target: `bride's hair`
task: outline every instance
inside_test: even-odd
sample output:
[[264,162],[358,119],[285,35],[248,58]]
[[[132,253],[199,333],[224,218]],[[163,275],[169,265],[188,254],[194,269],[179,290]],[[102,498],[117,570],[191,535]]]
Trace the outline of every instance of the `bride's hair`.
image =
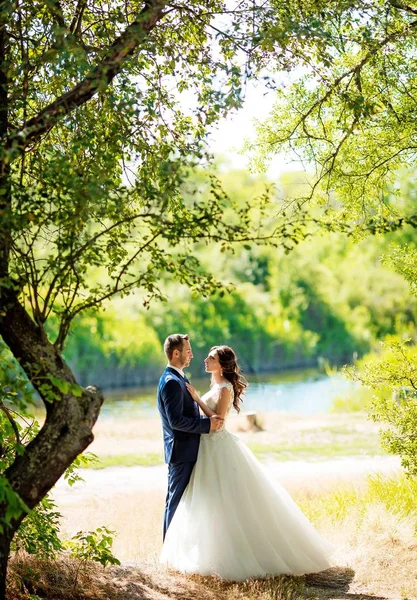
[[241,398],[248,384],[242,374],[239,364],[238,365],[236,354],[231,347],[224,345],[213,346],[210,351],[216,351],[222,371],[223,376],[232,384],[234,392],[234,398],[233,405],[236,411],[240,412],[239,402],[243,402]]

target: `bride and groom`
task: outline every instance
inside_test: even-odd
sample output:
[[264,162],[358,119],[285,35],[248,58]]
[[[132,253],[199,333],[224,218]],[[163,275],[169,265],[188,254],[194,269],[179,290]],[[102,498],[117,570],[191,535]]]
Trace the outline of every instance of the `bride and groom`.
[[201,399],[182,371],[193,359],[189,336],[175,333],[166,339],[164,349],[168,359],[168,365],[160,379],[158,390],[158,408],[162,419],[165,459],[168,464],[168,484],[164,520],[164,541],[161,556],[162,563],[183,573],[218,576],[224,579],[238,581],[253,577],[262,577],[284,574],[299,575],[321,571],[331,566],[329,558],[334,548],[323,539],[282,486],[270,479],[263,467],[240,439],[225,429],[225,421],[232,406],[239,412],[239,403],[247,385],[241,374],[234,351],[229,346],[213,346],[205,360],[205,371],[211,374],[212,382],[210,389]]

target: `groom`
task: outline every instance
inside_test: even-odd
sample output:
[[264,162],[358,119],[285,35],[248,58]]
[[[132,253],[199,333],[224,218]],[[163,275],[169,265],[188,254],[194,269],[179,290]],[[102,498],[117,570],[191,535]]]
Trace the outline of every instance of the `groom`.
[[168,360],[168,364],[159,381],[157,402],[162,421],[164,444],[165,461],[168,465],[168,489],[166,499],[163,534],[164,537],[183,493],[188,484],[198,454],[200,434],[219,429],[223,423],[223,419],[216,416],[210,417],[199,417],[199,408],[190,395],[186,387],[187,380],[182,369],[189,366],[193,356],[188,335],[180,334],[174,334],[167,337],[164,344],[164,350]]

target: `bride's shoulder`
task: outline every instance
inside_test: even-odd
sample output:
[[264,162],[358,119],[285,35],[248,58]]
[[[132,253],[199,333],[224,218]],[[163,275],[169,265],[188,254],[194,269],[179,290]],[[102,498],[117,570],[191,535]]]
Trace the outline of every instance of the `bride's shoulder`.
[[222,387],[229,389],[231,391],[233,390],[233,386],[231,382],[227,381],[224,381],[217,384],[220,388],[224,388]]

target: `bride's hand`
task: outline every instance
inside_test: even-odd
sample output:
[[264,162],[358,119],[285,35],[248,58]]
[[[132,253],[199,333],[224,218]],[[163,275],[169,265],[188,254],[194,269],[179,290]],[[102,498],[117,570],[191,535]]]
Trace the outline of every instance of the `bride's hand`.
[[187,383],[186,382],[186,386],[188,390],[194,401],[195,401],[198,403],[201,401],[199,396],[196,390],[191,384]]

